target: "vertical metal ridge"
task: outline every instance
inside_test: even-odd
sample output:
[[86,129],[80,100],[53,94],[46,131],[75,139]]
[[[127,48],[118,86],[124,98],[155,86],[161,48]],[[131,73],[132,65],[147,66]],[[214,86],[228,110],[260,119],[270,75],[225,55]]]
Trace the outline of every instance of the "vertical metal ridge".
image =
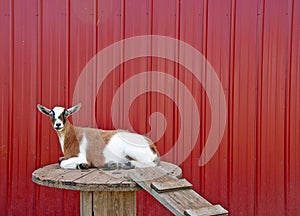
[[[175,31],[174,38],[178,39],[179,41],[181,38],[180,31],[181,5],[180,0],[177,0],[175,4],[175,28],[174,26]],[[174,136],[178,138],[178,134],[182,132],[178,130],[178,124],[180,124],[178,118],[177,119],[178,114],[177,111],[176,106],[173,106],[172,112],[174,113],[173,116],[174,122],[173,126]],[[175,79],[174,84],[178,89],[178,84],[179,76],[180,71],[179,70],[179,65],[174,62],[173,61],[174,67],[174,71],[172,75]],[[178,158],[180,158],[180,153],[182,152],[177,151],[174,155],[174,161],[178,161]],[[180,100],[179,95],[179,91],[177,90],[176,89],[174,93],[176,96],[177,100]],[[176,44],[176,51],[177,49],[179,54],[180,53],[179,46],[179,44]],[[177,62],[180,57],[181,56],[177,55]],[[167,111],[166,109],[165,114]]]
[[287,69],[288,73],[286,83],[286,99],[285,104],[286,108],[285,123],[285,128],[284,135],[285,139],[284,152],[284,184],[285,196],[284,200],[285,204],[285,214],[288,214],[290,207],[290,187],[291,182],[290,169],[291,169],[290,162],[291,158],[290,149],[290,139],[291,141],[290,135],[291,127],[290,129],[291,119],[291,93],[292,66],[293,44],[293,38],[294,10],[294,0],[291,0],[291,7],[289,12],[290,16],[289,42],[289,54],[288,58],[289,58]]
[[[209,0],[204,0],[203,7],[203,39],[202,43],[203,49],[202,53],[205,58],[207,59],[208,45],[208,18],[209,12],[208,5]],[[199,118],[203,119],[203,123],[202,128],[200,132],[202,135],[206,134],[207,130],[206,128],[207,122],[207,103],[204,92],[201,96],[201,100],[202,104],[201,109],[202,107],[201,117]],[[201,193],[205,193],[206,187],[205,188],[206,181],[205,174],[206,168],[205,166],[201,168],[200,175],[201,181],[200,183]],[[205,144],[205,138],[206,137],[202,136],[201,143],[203,143],[203,145],[201,147],[203,148]]]
[[12,35],[13,19],[12,9],[10,1],[1,2],[1,18],[0,25],[1,31],[0,35],[1,39],[0,46],[1,46],[0,55],[1,60],[0,61],[0,86],[1,90],[0,95],[0,101],[1,103],[0,108],[0,112],[2,116],[0,122],[0,161],[2,165],[0,169],[1,173],[0,180],[0,203],[0,208],[1,206],[4,214],[8,214],[9,210],[10,209],[6,207],[11,203],[9,194],[10,190],[10,184],[11,170],[9,169],[10,165],[10,159],[11,149],[9,145],[11,138],[11,133],[12,117],[13,113],[10,112],[11,108],[12,75],[13,67],[13,53],[11,49],[13,45]]
[[[42,52],[43,54],[42,45],[42,40],[43,36],[42,31],[43,27],[42,23],[43,17],[43,2],[42,0],[38,0],[37,5],[38,10],[37,33],[37,78],[36,89],[37,89],[36,93],[37,103],[42,103]],[[41,139],[41,117],[38,112],[35,108],[36,116],[36,151],[35,166],[36,168],[41,167]],[[40,214],[41,210],[40,207],[40,187],[34,185],[34,197],[33,204],[35,209],[34,210],[34,214],[36,215]]]
[[71,23],[70,18],[71,14],[70,1],[72,0],[66,0],[66,41],[67,41],[66,45],[67,47],[66,52],[66,57],[67,65],[66,63],[67,77],[67,103],[65,103],[69,106],[74,104],[71,104],[71,97],[73,96],[71,93],[71,65],[70,67],[71,61],[71,39],[70,41],[71,33]]
[[[262,101],[263,95],[262,91],[263,85],[263,68],[264,58],[263,60],[264,52],[264,34],[265,12],[265,0],[260,0],[262,1],[258,1],[258,8],[260,9],[257,14],[261,17],[261,21],[258,26],[261,29],[259,30],[260,34],[258,37],[260,42],[258,46],[258,53],[259,63],[257,69],[259,73],[258,79],[257,82],[258,87],[257,96],[258,103],[257,104],[257,120],[256,129],[257,133],[256,140],[256,151],[255,153],[256,157],[255,164],[256,168],[255,177],[255,200],[254,207],[255,207],[254,211],[257,216],[259,213],[259,209],[260,197],[259,197],[261,185],[261,162],[262,158],[261,154],[262,136]],[[258,21],[259,23],[259,18]]]
[[[10,144],[8,147],[8,171],[9,169],[8,178],[8,182],[11,183],[12,181],[13,176],[12,171],[13,150],[12,141],[14,124],[13,123],[13,115],[14,111],[13,104],[14,98],[13,100],[14,90],[13,92],[14,86],[14,37],[15,39],[14,32],[14,14],[15,16],[14,9],[14,4],[15,0],[11,0],[10,3],[10,12],[11,16],[10,25],[10,33],[11,37],[10,44],[10,62],[9,62],[11,70],[10,71],[11,76],[10,79],[9,103],[9,106],[11,111],[8,116],[10,116],[8,125],[9,129],[8,137],[9,137],[8,143]],[[7,213],[11,215],[12,213],[12,184],[8,184],[8,195],[7,197],[8,201],[8,206]]]
[[231,1],[231,24],[230,39],[231,37],[230,46],[230,54],[229,75],[229,82],[228,111],[228,125],[227,123],[228,131],[228,166],[227,170],[228,174],[228,178],[229,178],[227,182],[228,190],[228,206],[229,212],[231,209],[231,203],[230,201],[233,195],[233,161],[233,143],[234,137],[233,139],[234,133],[233,129],[234,119],[234,83],[235,66],[234,68],[235,62],[235,51],[236,47],[235,43],[236,31],[236,0],[232,0],[234,1]]

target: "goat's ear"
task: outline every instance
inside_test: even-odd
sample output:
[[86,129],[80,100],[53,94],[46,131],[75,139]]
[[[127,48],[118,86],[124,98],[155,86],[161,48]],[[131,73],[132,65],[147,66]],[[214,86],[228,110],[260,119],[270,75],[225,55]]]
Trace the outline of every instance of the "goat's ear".
[[37,104],[37,107],[40,112],[44,114],[49,116],[51,112],[51,110],[39,104]]
[[81,106],[81,104],[78,104],[68,109],[67,110],[67,114],[68,116],[73,114],[79,110]]

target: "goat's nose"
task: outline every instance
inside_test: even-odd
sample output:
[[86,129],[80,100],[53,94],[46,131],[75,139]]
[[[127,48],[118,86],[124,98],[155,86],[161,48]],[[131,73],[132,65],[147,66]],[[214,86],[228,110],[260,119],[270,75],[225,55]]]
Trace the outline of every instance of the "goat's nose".
[[58,127],[61,126],[61,123],[56,123],[57,128]]

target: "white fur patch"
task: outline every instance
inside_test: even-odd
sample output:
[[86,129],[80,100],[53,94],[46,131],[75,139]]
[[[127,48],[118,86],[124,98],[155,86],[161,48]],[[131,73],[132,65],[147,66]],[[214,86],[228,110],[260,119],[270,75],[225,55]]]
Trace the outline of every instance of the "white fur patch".
[[62,152],[64,155],[64,137],[62,134],[60,137],[59,135],[59,140],[61,147]]
[[143,136],[138,134],[127,132],[118,132],[112,137],[103,152],[105,159],[105,163],[112,162],[119,163],[123,163],[128,161],[127,155],[135,160],[133,162],[136,167],[142,167],[155,166],[154,162],[157,157],[157,155],[153,153],[150,147],[147,139]]
[[81,163],[87,163],[86,154],[87,147],[88,143],[86,136],[84,135],[80,144],[80,152],[78,156],[80,158],[82,158],[82,160],[86,161]]
[[60,107],[55,107],[54,106],[53,111],[55,115],[55,118],[57,118],[62,114],[65,109],[66,108]]
[[70,158],[66,160],[63,160],[60,165],[62,167],[60,168],[69,169],[76,169],[78,164],[86,164],[87,162],[86,155],[86,151],[88,142],[85,136],[84,135],[80,144],[80,152],[77,157]]

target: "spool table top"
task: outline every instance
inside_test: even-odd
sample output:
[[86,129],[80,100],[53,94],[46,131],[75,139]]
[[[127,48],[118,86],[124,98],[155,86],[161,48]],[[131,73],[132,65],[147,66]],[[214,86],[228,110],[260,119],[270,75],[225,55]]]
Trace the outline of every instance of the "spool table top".
[[[58,164],[52,164],[43,167],[36,170],[32,173],[32,181],[38,184],[50,187],[73,190],[88,191],[135,191],[141,189],[137,184],[128,177],[131,170],[118,169],[116,170],[106,170],[94,168],[85,170],[69,170],[61,169]],[[176,165],[166,162],[161,161],[159,168],[163,169],[169,175],[177,177],[181,177],[182,173],[181,168]]]

